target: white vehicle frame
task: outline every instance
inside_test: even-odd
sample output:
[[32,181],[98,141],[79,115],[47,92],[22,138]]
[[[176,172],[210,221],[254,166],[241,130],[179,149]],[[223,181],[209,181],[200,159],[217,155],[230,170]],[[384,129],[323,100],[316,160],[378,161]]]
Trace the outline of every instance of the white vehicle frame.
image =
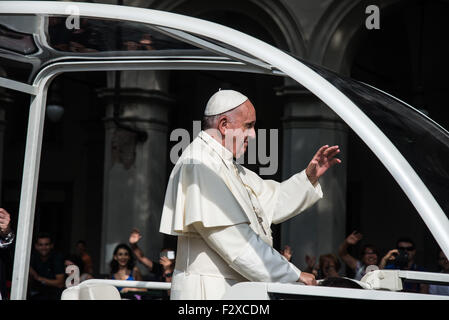
[[[444,253],[449,257],[449,221],[446,215],[427,187],[409,163],[388,138],[353,102],[333,85],[313,70],[290,55],[270,45],[241,32],[218,24],[182,15],[154,10],[131,7],[77,2],[23,1],[2,1],[0,5],[0,14],[15,14],[68,16],[68,6],[76,6],[81,17],[85,17],[137,22],[150,25],[171,36],[221,54],[229,59],[196,58],[179,60],[143,57],[134,60],[106,57],[90,60],[67,62],[54,62],[44,68],[36,75],[31,85],[10,79],[0,77],[0,86],[27,93],[31,98],[22,183],[14,264],[11,299],[26,299],[32,235],[42,142],[47,90],[52,80],[58,75],[64,72],[84,71],[143,70],[199,70],[203,69],[254,72],[290,77],[312,92],[337,114],[367,145],[391,174],[407,196],[427,226]],[[212,44],[193,35],[217,40],[240,50],[238,52]],[[288,285],[273,284],[267,286],[283,288],[287,290]],[[379,299],[388,298],[378,291],[375,296]]]

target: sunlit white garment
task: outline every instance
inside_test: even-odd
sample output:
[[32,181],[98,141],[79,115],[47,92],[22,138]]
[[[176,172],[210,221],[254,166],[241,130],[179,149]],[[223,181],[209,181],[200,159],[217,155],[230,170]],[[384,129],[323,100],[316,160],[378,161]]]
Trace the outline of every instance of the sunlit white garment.
[[298,280],[300,271],[272,248],[271,224],[283,222],[311,206],[322,197],[320,184],[314,187],[307,178],[304,171],[281,183],[271,180],[263,180],[256,174],[233,161],[232,153],[226,149],[203,130],[183,153],[171,173],[166,193],[164,207],[161,219],[160,232],[178,236],[178,244],[175,270],[172,281],[171,299],[220,299],[229,286],[241,281],[293,282]]

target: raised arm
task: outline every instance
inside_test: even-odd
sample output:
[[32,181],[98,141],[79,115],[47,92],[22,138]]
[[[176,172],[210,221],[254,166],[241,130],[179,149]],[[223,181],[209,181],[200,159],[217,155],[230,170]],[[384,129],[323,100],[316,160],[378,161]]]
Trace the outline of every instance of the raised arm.
[[129,239],[129,243],[132,250],[139,262],[140,262],[146,266],[150,271],[152,270],[154,265],[152,260],[151,260],[144,256],[143,251],[139,248],[137,244],[138,242],[142,237],[139,230],[134,228],[131,232]]
[[349,254],[347,250],[350,245],[354,245],[359,241],[361,240],[363,236],[362,234],[357,232],[358,231],[353,231],[341,244],[339,247],[338,253],[340,257],[344,262],[347,265],[354,271],[356,270],[358,260]]
[[280,184],[278,192],[278,197],[276,203],[276,208],[273,213],[273,223],[280,223],[293,217],[311,206],[324,196],[323,195],[318,179],[330,168],[334,165],[342,161],[335,157],[340,151],[339,146],[331,146],[325,145],[320,148],[313,157],[306,169],[301,172],[294,175]]
[[379,264],[379,269],[384,269],[387,264],[395,260],[396,259],[396,255],[400,254],[399,253],[398,249],[391,249],[393,250],[389,250],[387,254],[382,258]]

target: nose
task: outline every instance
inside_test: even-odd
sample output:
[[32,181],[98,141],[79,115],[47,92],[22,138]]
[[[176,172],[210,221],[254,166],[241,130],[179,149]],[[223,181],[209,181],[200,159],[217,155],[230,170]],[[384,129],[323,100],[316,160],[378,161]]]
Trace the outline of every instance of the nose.
[[248,133],[248,137],[251,139],[255,139],[256,138],[256,134],[255,129],[253,126],[249,131]]

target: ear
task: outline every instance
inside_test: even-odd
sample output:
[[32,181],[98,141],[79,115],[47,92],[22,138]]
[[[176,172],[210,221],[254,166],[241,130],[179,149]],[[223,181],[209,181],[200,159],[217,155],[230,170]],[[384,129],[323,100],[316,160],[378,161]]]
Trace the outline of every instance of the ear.
[[228,125],[229,121],[227,117],[228,116],[222,115],[218,120],[218,124],[217,126],[219,131],[222,136],[224,136]]

